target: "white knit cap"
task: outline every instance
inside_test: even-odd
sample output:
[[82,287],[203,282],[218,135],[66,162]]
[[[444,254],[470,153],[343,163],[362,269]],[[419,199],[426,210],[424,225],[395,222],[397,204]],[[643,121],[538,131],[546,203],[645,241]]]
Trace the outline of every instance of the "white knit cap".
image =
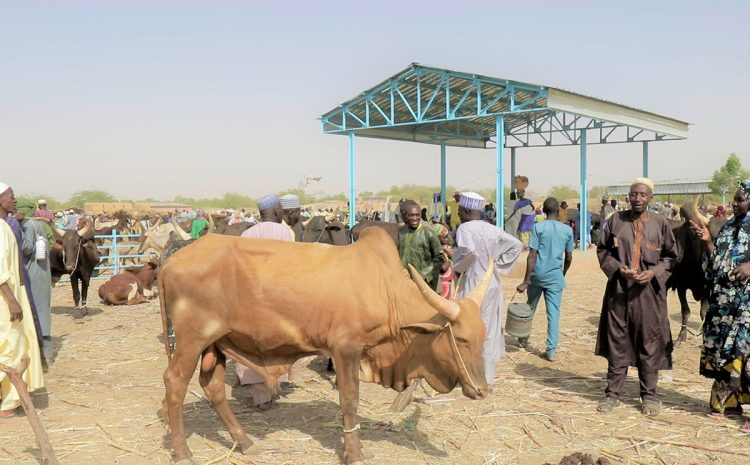
[[283,209],[293,209],[300,208],[300,200],[299,196],[292,194],[287,194],[280,197],[279,199],[281,203]]
[[485,200],[482,196],[474,192],[461,192],[459,200],[459,205],[469,210],[479,211],[483,209]]
[[0,194],[2,194],[6,192],[10,187],[10,186],[2,182],[0,182]]
[[631,186],[635,185],[640,184],[647,186],[651,191],[653,194],[654,190],[654,184],[652,180],[648,178],[644,177],[638,177],[640,178],[636,178],[632,181]]

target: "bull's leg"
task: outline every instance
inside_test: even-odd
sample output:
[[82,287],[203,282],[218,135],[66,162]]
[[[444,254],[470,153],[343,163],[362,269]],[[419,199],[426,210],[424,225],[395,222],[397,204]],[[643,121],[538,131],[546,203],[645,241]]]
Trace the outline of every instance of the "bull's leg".
[[686,289],[682,288],[678,288],[677,292],[680,303],[682,319],[681,324],[681,328],[676,342],[675,347],[679,347],[682,343],[686,342],[687,332],[687,323],[689,319],[690,314],[690,310],[689,305],[687,300]]
[[90,279],[90,276],[82,276],[81,281],[81,285],[82,291],[81,289],[82,299],[81,306],[84,308],[88,307],[87,306],[87,298]]
[[225,377],[226,357],[212,345],[203,352],[200,373],[200,383],[209,400],[229,432],[234,441],[239,445],[243,453],[247,455],[260,452],[253,447],[253,443],[231,410],[226,397]]
[[191,460],[192,454],[186,443],[183,419],[183,404],[188,386],[198,361],[200,355],[199,351],[188,352],[190,344],[181,344],[170,361],[168,366],[163,375],[166,391],[164,404],[167,418],[171,432],[172,440],[172,454],[175,462],[181,465],[196,464]]
[[705,321],[705,319],[708,309],[708,300],[709,299],[705,298],[701,301],[700,316],[702,321]]
[[357,413],[359,398],[359,374],[361,353],[338,353],[334,352],[333,357],[336,368],[341,408],[343,413],[345,461],[346,465],[362,464],[364,459],[362,448],[358,432],[359,426],[357,419]]
[[79,307],[80,299],[81,297],[79,289],[79,278],[75,273],[71,273],[70,279],[73,295],[74,304],[76,308]]

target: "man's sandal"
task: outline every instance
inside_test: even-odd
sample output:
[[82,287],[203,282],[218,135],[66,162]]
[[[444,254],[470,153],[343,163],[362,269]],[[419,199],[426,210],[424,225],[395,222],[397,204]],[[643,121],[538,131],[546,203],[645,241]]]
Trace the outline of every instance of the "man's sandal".
[[604,413],[609,413],[613,411],[615,407],[617,407],[620,403],[618,399],[611,397],[605,397],[604,399],[600,400],[597,406],[597,411]]
[[652,400],[643,400],[641,409],[641,413],[647,416],[657,416],[661,414],[663,410],[663,406],[662,406],[661,402]]

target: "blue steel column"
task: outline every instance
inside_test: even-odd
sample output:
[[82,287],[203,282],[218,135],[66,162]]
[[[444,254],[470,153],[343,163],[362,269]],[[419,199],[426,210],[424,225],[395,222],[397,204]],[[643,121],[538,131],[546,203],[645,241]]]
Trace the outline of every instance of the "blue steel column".
[[355,136],[353,132],[348,133],[349,142],[348,146],[349,168],[349,224],[350,230],[354,227],[356,220],[356,198],[355,159]]
[[[444,142],[441,145],[441,200],[443,205],[444,215],[444,219],[447,211],[447,204],[446,181],[446,146]],[[450,212],[453,214],[457,214],[457,212]]]
[[504,227],[504,146],[505,141],[504,132],[504,120],[502,115],[497,115],[496,118],[496,199],[495,203],[496,211],[496,226],[500,227]]
[[642,169],[643,177],[648,177],[649,175],[649,160],[648,145],[648,141],[644,141],[643,144],[643,159],[642,164],[643,162]]
[[510,176],[511,184],[511,191],[514,192],[516,191],[515,184],[515,178],[517,174],[516,165],[516,147],[512,147],[511,150],[511,172]]
[[580,185],[581,191],[580,198],[579,219],[579,238],[580,250],[584,251],[587,249],[586,238],[586,229],[587,204],[588,200],[587,195],[587,133],[586,129],[582,129],[580,137]]

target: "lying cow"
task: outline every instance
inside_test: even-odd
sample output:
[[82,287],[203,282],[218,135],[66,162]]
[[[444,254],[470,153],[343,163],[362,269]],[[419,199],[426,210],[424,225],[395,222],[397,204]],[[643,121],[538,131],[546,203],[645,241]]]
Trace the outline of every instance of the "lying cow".
[[[493,267],[469,297],[455,302],[441,299],[412,268],[410,280],[405,274],[392,239],[381,228],[367,228],[355,244],[339,247],[324,245],[209,235],[180,251],[162,266],[158,281],[165,343],[170,360],[164,375],[166,391],[164,406],[172,437],[173,458],[181,465],[194,464],[184,435],[183,404],[187,388],[200,359],[200,383],[214,408],[243,453],[251,453],[253,443],[230,409],[224,385],[226,357],[230,357],[265,377],[268,388],[275,389],[277,376],[285,371],[299,358],[316,354],[334,357],[342,412],[346,464],[361,464],[364,458],[358,433],[357,411],[360,379],[402,391],[415,379],[424,378],[437,392],[448,393],[459,383],[465,395],[473,399],[483,398],[487,392],[482,355],[485,333],[479,310],[491,278]],[[177,349],[172,356],[167,335],[167,314],[172,316]]]
[[148,297],[153,297],[154,293],[152,289],[157,273],[157,263],[148,260],[142,267],[131,267],[112,277],[107,281],[101,285],[98,291],[100,297],[105,304],[112,305],[136,305],[148,301]]

